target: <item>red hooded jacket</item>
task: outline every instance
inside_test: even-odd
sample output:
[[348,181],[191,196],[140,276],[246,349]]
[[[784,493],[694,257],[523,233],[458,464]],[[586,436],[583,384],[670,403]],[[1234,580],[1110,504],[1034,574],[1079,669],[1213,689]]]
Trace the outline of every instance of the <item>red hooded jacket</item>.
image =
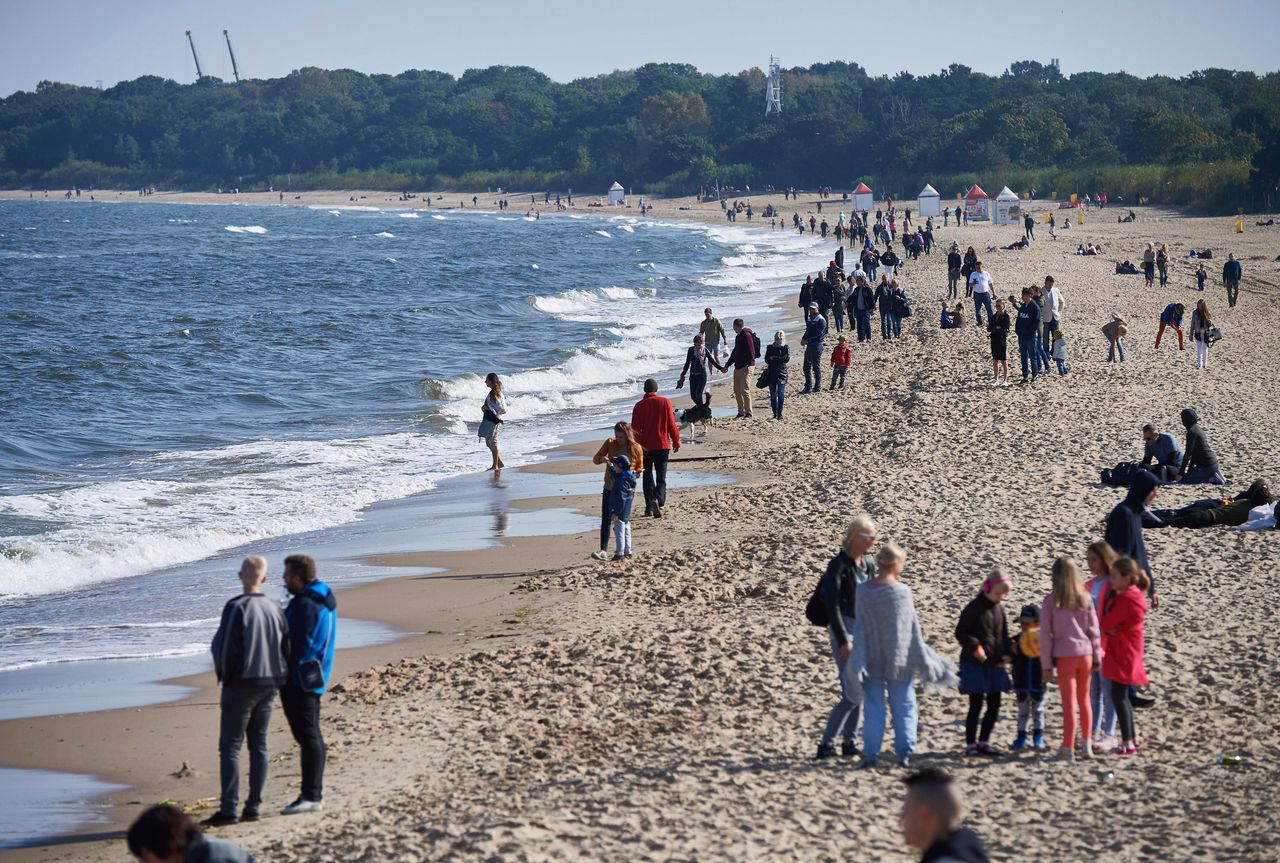
[[1102,676],[1106,679],[1129,685],[1145,685],[1148,681],[1144,668],[1144,622],[1148,607],[1146,599],[1142,591],[1135,586],[1131,586],[1121,593],[1110,593],[1104,598],[1100,618],[1103,651]]

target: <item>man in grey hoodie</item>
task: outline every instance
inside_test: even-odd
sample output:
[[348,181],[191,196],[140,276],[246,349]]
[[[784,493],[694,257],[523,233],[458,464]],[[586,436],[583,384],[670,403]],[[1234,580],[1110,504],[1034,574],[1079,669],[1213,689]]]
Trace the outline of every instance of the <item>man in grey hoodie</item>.
[[[202,823],[206,826],[217,827],[238,821],[257,821],[268,770],[267,736],[275,691],[287,681],[288,628],[280,605],[266,596],[262,591],[267,577],[267,561],[260,556],[252,555],[244,559],[238,574],[244,592],[224,605],[220,625],[211,643],[216,675],[222,686],[219,746],[220,758],[221,800],[219,810]],[[250,753],[250,786],[243,813],[237,817],[240,778],[239,755],[247,733]]]

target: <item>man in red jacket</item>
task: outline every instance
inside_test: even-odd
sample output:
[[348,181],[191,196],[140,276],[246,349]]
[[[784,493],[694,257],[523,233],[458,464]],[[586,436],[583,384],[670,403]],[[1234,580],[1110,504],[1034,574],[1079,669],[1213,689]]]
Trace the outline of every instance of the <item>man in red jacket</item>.
[[632,429],[644,452],[643,490],[645,501],[645,516],[662,517],[661,508],[666,504],[666,478],[668,459],[671,452],[678,452],[680,448],[680,436],[672,404],[668,399],[657,394],[658,384],[653,378],[645,380],[643,398],[634,405],[631,420]]

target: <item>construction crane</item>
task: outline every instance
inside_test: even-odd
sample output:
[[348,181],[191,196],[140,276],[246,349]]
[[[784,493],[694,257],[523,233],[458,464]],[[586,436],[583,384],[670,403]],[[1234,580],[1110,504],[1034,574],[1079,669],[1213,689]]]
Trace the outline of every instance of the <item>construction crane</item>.
[[200,65],[197,53],[194,44],[191,31],[187,30],[185,34],[188,39],[192,53],[196,68],[198,82],[204,77]]
[[232,65],[234,78],[237,83],[240,82],[236,60],[229,36],[228,30],[224,29],[223,32],[226,42]]

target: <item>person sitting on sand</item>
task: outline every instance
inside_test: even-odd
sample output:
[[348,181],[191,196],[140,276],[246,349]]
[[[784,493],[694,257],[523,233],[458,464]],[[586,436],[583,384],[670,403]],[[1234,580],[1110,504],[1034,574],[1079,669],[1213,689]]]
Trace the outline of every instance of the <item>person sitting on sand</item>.
[[1226,481],[1222,474],[1215,454],[1209,445],[1205,431],[1200,424],[1197,412],[1191,408],[1185,408],[1180,413],[1180,418],[1187,432],[1182,465],[1175,480],[1184,484],[1206,484],[1223,485]]
[[1161,522],[1150,527],[1201,528],[1219,525],[1238,526],[1247,523],[1251,509],[1275,502],[1275,498],[1267,482],[1259,479],[1233,497],[1198,501],[1187,506],[1176,509],[1153,510],[1151,514]]
[[224,840],[205,837],[190,815],[171,805],[161,804],[149,808],[136,819],[127,831],[126,842],[130,854],[141,863],[255,863],[255,858],[239,846]]
[[960,791],[948,774],[937,768],[929,768],[904,779],[907,791],[899,818],[905,843],[921,853],[921,863],[989,863],[989,859],[977,835],[960,825],[963,813],[964,801]]
[[1115,274],[1120,275],[1135,275],[1140,274],[1140,270],[1127,259],[1122,263],[1116,261],[1115,270]]
[[853,652],[853,634],[856,614],[855,595],[856,588],[877,574],[875,559],[869,552],[876,539],[876,525],[869,515],[861,514],[853,519],[847,529],[840,549],[828,564],[814,597],[824,610],[830,645],[841,687],[841,698],[830,712],[815,758],[820,759],[835,757],[834,742],[839,735],[843,737],[841,756],[850,757],[858,754],[855,739],[861,701],[860,693],[847,685],[851,679],[843,672]]
[[906,557],[905,552],[894,543],[885,543],[877,552],[875,576],[857,587],[852,654],[844,669],[849,689],[860,694],[863,712],[863,769],[875,768],[886,724],[885,698],[887,694],[891,709],[895,740],[895,753],[901,767],[909,767],[915,748],[917,733],[915,678],[934,688],[955,686],[956,678],[949,662],[931,649],[924,639],[910,588],[899,581]]
[[1144,455],[1139,467],[1151,471],[1161,482],[1171,482],[1176,479],[1183,456],[1183,452],[1172,435],[1166,432],[1158,432],[1154,424],[1148,423],[1143,425],[1141,432],[1144,443]]
[[[940,320],[940,329],[955,329],[962,326],[962,322],[957,319],[957,315],[948,309],[946,301],[942,299],[941,303]],[[958,304],[957,309],[960,308]]]

